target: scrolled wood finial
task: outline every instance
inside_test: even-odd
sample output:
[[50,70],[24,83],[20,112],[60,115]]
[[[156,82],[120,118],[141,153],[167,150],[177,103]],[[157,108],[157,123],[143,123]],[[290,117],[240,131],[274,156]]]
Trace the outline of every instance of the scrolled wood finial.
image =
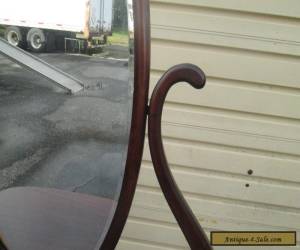
[[165,197],[174,215],[192,250],[211,250],[212,248],[204,232],[178,187],[169,167],[164,150],[161,132],[161,121],[163,106],[168,92],[173,85],[179,82],[187,82],[195,88],[199,89],[205,87],[206,78],[204,72],[197,66],[189,64],[182,64],[173,67],[162,76],[153,92],[150,102],[148,124],[149,128],[148,131],[150,150],[155,171],[159,182]]

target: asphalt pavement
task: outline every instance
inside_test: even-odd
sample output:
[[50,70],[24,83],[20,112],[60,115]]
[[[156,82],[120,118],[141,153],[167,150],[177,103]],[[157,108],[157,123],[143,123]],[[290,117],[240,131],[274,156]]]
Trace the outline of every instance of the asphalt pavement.
[[133,87],[128,69],[128,60],[107,59],[96,56],[56,53],[52,54],[41,54],[37,56],[84,82],[84,90],[72,95],[53,83],[5,58],[0,56],[0,190],[21,186],[29,186],[55,188],[101,196],[115,199],[118,195],[117,189],[121,183],[124,170],[124,163],[126,156],[130,122]]

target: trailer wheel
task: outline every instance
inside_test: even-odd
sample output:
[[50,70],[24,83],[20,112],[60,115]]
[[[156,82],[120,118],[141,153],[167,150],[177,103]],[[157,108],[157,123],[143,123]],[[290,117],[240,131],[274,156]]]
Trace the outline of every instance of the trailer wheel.
[[20,47],[24,47],[24,39],[21,31],[20,28],[13,26],[8,26],[5,31],[5,38],[11,45]]
[[29,49],[33,52],[42,52],[45,50],[46,44],[46,37],[43,31],[43,30],[36,28],[31,28],[27,34],[27,41]]

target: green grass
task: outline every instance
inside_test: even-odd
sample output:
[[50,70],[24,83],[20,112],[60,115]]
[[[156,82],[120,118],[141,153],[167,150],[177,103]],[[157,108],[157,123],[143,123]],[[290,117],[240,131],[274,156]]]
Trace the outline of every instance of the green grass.
[[129,39],[128,32],[124,31],[114,31],[112,35],[108,37],[108,44],[113,45],[128,45]]

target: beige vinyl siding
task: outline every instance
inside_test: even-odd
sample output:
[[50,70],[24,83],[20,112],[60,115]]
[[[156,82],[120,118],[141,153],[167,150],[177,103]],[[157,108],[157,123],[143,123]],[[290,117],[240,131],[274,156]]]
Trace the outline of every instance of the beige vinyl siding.
[[[300,236],[300,30],[300,1],[296,0],[170,0],[151,0],[152,33],[151,90],[164,71],[175,64],[189,62],[200,66],[208,76],[207,86],[202,90],[196,90],[184,83],[177,86],[170,92],[164,111],[163,124],[164,143],[167,155],[175,177],[197,217],[207,233],[213,230],[296,230]],[[187,244],[163,197],[154,173],[148,146],[146,141],[141,173],[138,186],[130,216],[117,249],[122,250],[155,250],[188,249]],[[284,247],[266,247],[263,249],[287,249]],[[250,168],[254,172],[252,176],[248,175]],[[214,249],[229,249],[222,246]],[[291,249],[300,249],[300,242],[298,246]],[[253,249],[245,247],[236,249]]]

